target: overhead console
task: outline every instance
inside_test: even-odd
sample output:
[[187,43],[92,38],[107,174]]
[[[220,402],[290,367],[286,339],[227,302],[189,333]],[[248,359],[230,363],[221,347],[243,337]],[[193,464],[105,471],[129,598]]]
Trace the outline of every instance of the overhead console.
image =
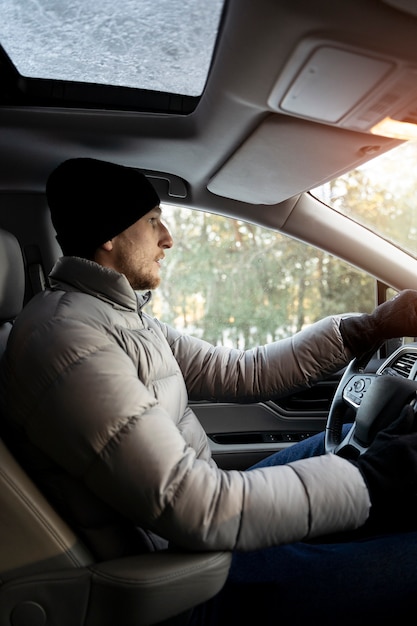
[[[417,124],[417,66],[411,65],[400,59],[373,53],[324,39],[306,38],[297,47],[281,73],[269,96],[268,105],[271,110],[352,130],[399,138],[409,138],[379,125],[386,120],[400,122],[407,125]],[[403,126],[404,133],[411,129]]]

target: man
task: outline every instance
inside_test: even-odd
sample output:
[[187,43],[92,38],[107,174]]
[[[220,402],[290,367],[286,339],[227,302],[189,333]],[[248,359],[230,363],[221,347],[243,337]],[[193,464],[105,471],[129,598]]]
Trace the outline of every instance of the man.
[[[384,441],[377,440],[356,464],[336,455],[324,455],[322,436],[284,451],[246,472],[221,470],[213,463],[206,435],[188,405],[188,399],[246,402],[264,400],[315,381],[344,366],[353,356],[380,344],[388,336],[417,336],[417,292],[406,291],[370,315],[328,317],[292,337],[248,352],[215,346],[183,334],[144,313],[150,294],[136,293],[157,288],[160,281],[160,264],[173,241],[161,218],[158,194],[138,170],[83,157],[66,161],[54,170],[47,181],[46,192],[52,219],[63,254],[50,273],[50,287],[30,301],[15,324],[2,365],[2,400],[20,458],[67,520],[82,534],[90,547],[100,558],[114,558],[135,552],[162,548],[171,543],[188,550],[232,550],[235,554],[229,581],[217,599],[194,612],[194,624],[242,623],[251,605],[266,619],[288,613],[295,625],[315,616],[313,604],[319,586],[330,613],[340,606],[343,610],[338,625],[349,612],[342,604],[349,583],[338,583],[333,573],[341,567],[353,576],[359,591],[352,599],[352,616],[368,619],[376,599],[366,594],[376,586],[367,550],[355,550],[352,557],[344,553],[346,542],[333,543],[326,559],[309,558],[328,544],[317,543],[317,538],[358,529],[375,516],[384,516],[401,492],[401,503],[414,509],[417,471],[417,440],[412,409],[404,412]],[[394,592],[386,607],[386,614],[408,599],[391,569],[387,571],[381,601],[385,601],[387,583]],[[303,581],[305,609],[293,603],[290,593],[299,593],[298,582]],[[407,560],[414,557],[407,545]],[[311,580],[303,574],[311,569]]]

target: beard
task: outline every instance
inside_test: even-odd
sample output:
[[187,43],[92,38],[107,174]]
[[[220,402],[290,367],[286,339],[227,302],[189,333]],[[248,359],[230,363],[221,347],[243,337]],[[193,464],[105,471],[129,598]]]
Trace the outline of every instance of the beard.
[[152,290],[158,287],[161,281],[160,276],[146,269],[138,263],[137,259],[126,259],[123,261],[119,261],[118,271],[126,277],[133,290],[137,291]]
[[122,232],[117,238],[117,245],[114,249],[114,268],[126,277],[133,290],[138,291],[153,290],[159,286],[161,279],[158,267],[155,262],[155,258],[157,251],[154,247],[152,253],[147,250],[145,245],[145,251],[134,239],[133,242],[126,232]]
[[161,280],[159,276],[152,275],[151,272],[147,273],[144,271],[139,270],[135,271],[123,272],[134,291],[152,290],[155,289],[159,286]]

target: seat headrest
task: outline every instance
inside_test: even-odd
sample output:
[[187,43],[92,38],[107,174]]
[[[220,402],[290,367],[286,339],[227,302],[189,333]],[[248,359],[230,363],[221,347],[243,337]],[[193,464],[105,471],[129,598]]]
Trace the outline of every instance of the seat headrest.
[[15,236],[10,232],[0,229],[0,324],[14,319],[20,312],[23,306],[25,291],[25,272],[23,256],[19,243]]

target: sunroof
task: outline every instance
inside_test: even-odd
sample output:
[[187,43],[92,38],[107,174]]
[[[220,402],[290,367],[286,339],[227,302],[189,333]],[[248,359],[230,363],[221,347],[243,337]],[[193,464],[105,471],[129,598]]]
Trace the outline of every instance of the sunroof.
[[224,0],[92,0],[0,0],[0,42],[20,74],[25,77],[116,86],[191,96],[200,96],[204,88],[218,31]]

